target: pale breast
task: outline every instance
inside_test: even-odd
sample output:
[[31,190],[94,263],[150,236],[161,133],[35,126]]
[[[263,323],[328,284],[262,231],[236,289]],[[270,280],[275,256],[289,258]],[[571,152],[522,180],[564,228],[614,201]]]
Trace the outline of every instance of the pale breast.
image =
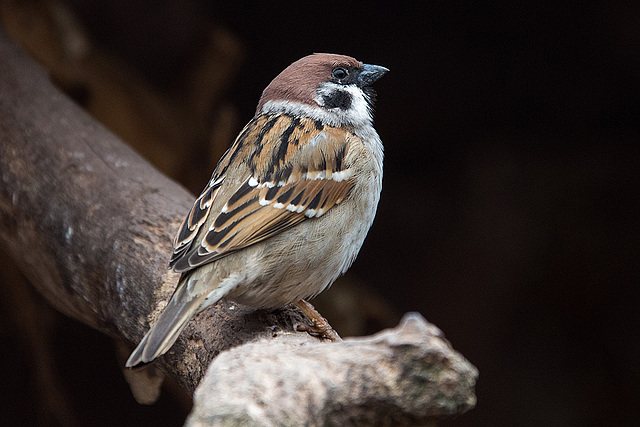
[[310,219],[239,254],[248,269],[254,272],[251,279],[241,284],[228,295],[229,299],[256,307],[275,307],[314,296],[332,284],[335,279],[349,268],[357,256],[375,216],[380,195],[382,179],[382,154],[379,139],[374,130],[375,141],[366,141],[356,135],[350,145],[347,162],[357,169],[355,185],[345,200],[320,217]]

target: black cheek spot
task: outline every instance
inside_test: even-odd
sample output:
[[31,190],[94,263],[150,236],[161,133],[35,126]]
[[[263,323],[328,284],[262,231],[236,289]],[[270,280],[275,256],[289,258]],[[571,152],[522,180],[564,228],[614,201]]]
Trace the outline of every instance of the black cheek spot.
[[348,92],[341,90],[336,90],[331,93],[327,95],[323,95],[324,107],[328,109],[338,108],[344,110],[350,109],[352,102],[352,96]]

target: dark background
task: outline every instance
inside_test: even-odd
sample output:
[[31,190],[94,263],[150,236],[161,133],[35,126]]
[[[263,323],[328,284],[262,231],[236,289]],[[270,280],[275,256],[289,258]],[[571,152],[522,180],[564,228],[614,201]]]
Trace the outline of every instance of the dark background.
[[[303,7],[302,3],[169,1],[158,7],[137,0],[84,2],[67,1],[95,45],[126,62],[162,92],[180,77],[182,61],[207,27],[220,26],[236,36],[244,48],[244,57],[226,92],[226,100],[238,110],[237,130],[252,116],[262,88],[289,63],[312,52],[342,53],[392,69],[377,85],[376,127],[384,143],[386,152],[384,187],[376,221],[351,272],[396,313],[418,311],[442,329],[455,348],[480,369],[477,408],[446,425],[457,426],[487,425],[556,426],[638,425],[640,421],[640,315],[637,307],[640,137],[640,3],[631,0],[610,2],[452,1],[365,3],[325,2]],[[80,420],[93,419],[90,424],[159,425],[181,421],[131,403],[115,366],[111,377],[84,394],[108,394],[110,404],[121,405],[122,415],[80,412]],[[56,341],[64,349],[109,346],[108,341],[73,323]],[[77,376],[99,376],[92,364],[74,359]],[[190,189],[198,193],[212,169],[201,164],[196,181]],[[70,390],[82,384],[66,378]]]

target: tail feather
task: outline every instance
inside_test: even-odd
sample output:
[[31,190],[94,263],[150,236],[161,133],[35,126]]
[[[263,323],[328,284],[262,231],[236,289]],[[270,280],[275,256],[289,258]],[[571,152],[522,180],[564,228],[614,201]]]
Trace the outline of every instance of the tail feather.
[[129,368],[148,363],[167,352],[177,339],[186,326],[191,317],[196,314],[200,306],[206,298],[207,294],[194,298],[185,298],[182,291],[186,286],[175,293],[155,324],[150,329],[132,353],[124,366]]

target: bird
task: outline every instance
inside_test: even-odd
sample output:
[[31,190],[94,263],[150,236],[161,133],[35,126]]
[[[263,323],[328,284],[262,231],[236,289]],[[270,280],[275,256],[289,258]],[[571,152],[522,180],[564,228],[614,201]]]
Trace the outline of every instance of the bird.
[[270,82],[260,97],[255,114],[220,160],[206,186],[183,221],[175,238],[169,268],[181,275],[175,290],[166,307],[131,354],[125,367],[144,366],[168,351],[194,315],[223,298],[258,309],[275,308],[294,303],[310,318],[317,313],[306,301],[329,287],[354,261],[373,222],[381,192],[383,169],[383,144],[373,125],[374,83],[390,70],[382,66],[365,64],[349,56],[317,52],[293,62]]

